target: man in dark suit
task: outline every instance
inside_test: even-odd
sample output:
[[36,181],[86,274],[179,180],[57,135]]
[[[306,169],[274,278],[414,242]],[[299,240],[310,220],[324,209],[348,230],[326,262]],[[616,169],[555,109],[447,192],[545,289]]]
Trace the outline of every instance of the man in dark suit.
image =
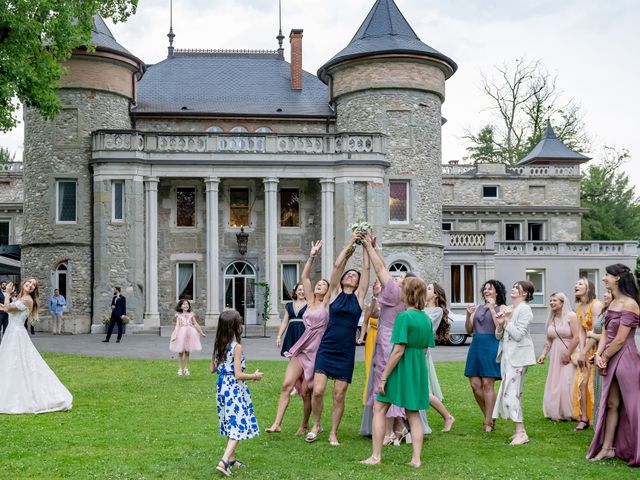
[[[0,330],[3,337],[8,325],[8,314],[5,312],[0,312]],[[4,304],[6,291],[5,292],[7,282],[4,278],[0,282],[0,304]]]
[[111,304],[111,315],[106,338],[103,343],[109,342],[115,324],[118,326],[117,337],[117,343],[121,342],[123,327],[123,317],[126,316],[126,298],[121,293],[121,287],[114,287],[114,295]]

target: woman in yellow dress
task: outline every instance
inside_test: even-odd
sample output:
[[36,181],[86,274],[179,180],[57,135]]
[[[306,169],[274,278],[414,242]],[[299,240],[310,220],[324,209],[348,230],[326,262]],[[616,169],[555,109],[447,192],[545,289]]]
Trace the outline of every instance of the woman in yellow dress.
[[365,381],[363,395],[363,405],[366,404],[368,382],[372,358],[376,340],[378,325],[377,325],[380,309],[376,297],[381,291],[380,283],[376,279],[373,285],[373,297],[371,303],[365,309],[363,323],[361,327],[360,336],[357,342],[360,346],[363,342],[365,345]]
[[593,330],[593,324],[603,310],[603,304],[596,297],[594,284],[586,278],[581,278],[576,282],[575,289],[576,313],[580,327],[579,332],[579,353],[577,361],[578,370],[574,384],[574,417],[579,419],[579,423],[575,428],[576,432],[587,429],[593,420],[594,393],[593,388],[593,365],[586,361],[596,352],[592,344],[587,345],[587,332]]

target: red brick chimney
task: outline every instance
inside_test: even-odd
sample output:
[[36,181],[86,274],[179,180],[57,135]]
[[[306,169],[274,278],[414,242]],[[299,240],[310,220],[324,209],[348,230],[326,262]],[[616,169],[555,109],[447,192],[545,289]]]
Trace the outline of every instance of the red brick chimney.
[[291,88],[294,90],[302,90],[303,87],[302,82],[302,43],[303,29],[292,29],[290,34],[291,56],[290,62],[291,68]]

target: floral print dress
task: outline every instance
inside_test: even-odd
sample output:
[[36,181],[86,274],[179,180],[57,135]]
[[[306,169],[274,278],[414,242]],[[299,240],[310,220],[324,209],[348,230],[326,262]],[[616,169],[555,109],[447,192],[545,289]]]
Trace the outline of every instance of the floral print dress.
[[[245,381],[236,380],[234,370],[233,351],[238,342],[234,341],[227,346],[227,351],[223,363],[217,366],[218,379],[217,384],[217,409],[220,425],[220,434],[232,440],[244,440],[259,435],[259,429],[248,387]],[[243,353],[241,363],[243,372],[245,370],[245,359]]]

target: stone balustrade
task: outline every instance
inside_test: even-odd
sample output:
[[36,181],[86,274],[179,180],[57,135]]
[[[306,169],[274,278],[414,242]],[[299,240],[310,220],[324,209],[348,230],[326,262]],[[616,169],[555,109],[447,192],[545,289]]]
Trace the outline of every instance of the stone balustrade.
[[222,133],[214,132],[192,133],[146,133],[134,131],[99,131],[93,134],[93,151],[123,151],[155,153],[229,153],[290,154],[336,154],[367,153],[384,154],[386,150],[385,138],[378,134],[353,134],[349,133],[318,135],[309,134],[289,135],[270,133]]
[[7,162],[5,163],[0,163],[0,172],[22,172],[23,170],[23,163],[21,162]]
[[443,231],[443,245],[446,250],[493,250],[495,233],[490,231]]
[[509,242],[496,242],[496,253],[499,255],[637,255],[638,243],[633,241],[587,241],[565,242]]
[[[525,166],[506,167],[504,173],[509,174],[515,174],[522,177],[580,177],[580,171],[579,165],[564,166],[544,165],[523,165]],[[442,174],[451,176],[464,175],[476,170],[476,165],[463,164],[463,165],[452,164],[442,165]]]

